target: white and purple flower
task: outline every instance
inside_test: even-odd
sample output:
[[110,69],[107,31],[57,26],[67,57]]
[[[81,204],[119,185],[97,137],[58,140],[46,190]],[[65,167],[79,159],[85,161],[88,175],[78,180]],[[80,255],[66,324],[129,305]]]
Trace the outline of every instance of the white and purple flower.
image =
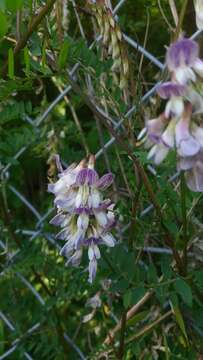
[[186,38],[182,38],[174,43],[168,48],[166,60],[168,68],[172,73],[173,80],[180,84],[184,85],[191,81],[196,82],[196,74],[203,78],[203,63],[201,59],[200,61],[199,54],[199,48],[198,44],[194,41]]
[[186,38],[182,38],[168,47],[166,62],[171,75],[170,81],[163,83],[157,87],[157,93],[162,99],[167,100],[164,112],[155,119],[148,120],[145,127],[138,137],[139,141],[142,137],[145,142],[145,147],[149,149],[148,158],[154,161],[156,165],[160,164],[166,157],[170,150],[175,150],[177,158],[178,169],[185,171],[186,180],[189,188],[194,191],[203,191],[203,128],[199,123],[200,119],[195,117],[203,112],[203,99],[200,91],[201,87],[199,82],[203,76],[203,62],[199,58],[199,45],[194,41]]
[[109,247],[113,247],[116,241],[110,231],[115,224],[114,204],[108,199],[103,199],[103,191],[111,185],[113,181],[113,175],[109,173],[100,178],[94,168],[95,157],[90,155],[89,161],[83,160],[78,165],[74,164],[70,166],[59,174],[59,180],[54,184],[48,185],[48,191],[54,193],[55,197],[54,202],[59,213],[52,219],[50,223],[57,226],[61,226],[62,230],[58,233],[57,238],[66,241],[65,245],[61,248],[61,255],[68,258],[66,265],[71,264],[74,266],[79,266],[84,249],[88,248],[89,268],[89,281],[92,283],[96,275],[97,267],[97,261],[100,257],[99,245],[103,244]]
[[198,192],[203,192],[203,148],[195,155],[190,157],[184,158],[179,158],[178,165],[179,170],[185,171],[185,176],[187,183],[188,186],[191,191]]
[[185,93],[186,89],[185,86],[182,85],[175,82],[169,81],[171,82],[166,82],[162,84],[157,87],[157,92],[159,96],[163,99],[168,99],[165,110],[165,115],[168,119],[171,115],[175,116],[179,116],[183,113],[184,109],[184,102],[183,97]]
[[167,156],[170,150],[175,150],[178,158],[178,169],[186,171],[186,178],[189,188],[194,191],[203,191],[203,129],[201,126],[197,125],[193,118],[192,109],[191,104],[187,104],[182,115],[178,117],[174,117],[170,119],[166,118],[164,113],[160,115],[157,119],[153,119],[148,121],[144,130],[141,134],[141,136],[145,134],[145,141],[146,147],[150,148],[148,155],[148,159],[152,159],[156,165],[159,165]]

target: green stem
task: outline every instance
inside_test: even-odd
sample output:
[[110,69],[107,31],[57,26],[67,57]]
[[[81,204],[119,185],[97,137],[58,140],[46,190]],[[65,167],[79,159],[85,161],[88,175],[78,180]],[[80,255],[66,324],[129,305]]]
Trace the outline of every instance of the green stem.
[[173,314],[173,312],[174,311],[170,310],[169,311],[150,324],[146,326],[137,333],[129,338],[128,340],[127,338],[126,344],[127,344],[140,338],[141,337],[145,337],[143,336],[151,331],[160,324],[160,323]]
[[178,24],[176,29],[174,37],[174,41],[178,40],[178,38],[181,32],[182,28],[182,26],[185,14],[187,8],[188,0],[184,0],[180,13],[179,18]]
[[119,348],[118,353],[118,359],[121,360],[122,360],[124,355],[125,341],[125,333],[127,318],[127,311],[125,310],[122,316],[121,323],[120,340]]
[[136,194],[135,195],[132,199],[132,210],[131,221],[129,233],[129,248],[132,249],[133,249],[133,245],[135,241],[135,230],[137,222],[137,217],[136,219],[138,209],[140,204],[140,198],[142,187],[142,183],[138,185],[138,189]]
[[181,172],[181,180],[180,184],[181,198],[181,203],[182,217],[183,235],[184,244],[183,257],[183,264],[185,275],[187,272],[187,248],[188,238],[188,234],[187,227],[188,229],[187,222],[187,216],[186,197],[186,187],[184,174],[185,173]]

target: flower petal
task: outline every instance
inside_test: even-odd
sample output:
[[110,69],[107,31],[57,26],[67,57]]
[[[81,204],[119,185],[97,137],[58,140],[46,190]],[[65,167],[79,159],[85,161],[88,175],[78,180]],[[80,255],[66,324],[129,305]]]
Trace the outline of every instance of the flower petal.
[[87,231],[79,228],[72,237],[72,240],[75,246],[75,249],[78,249],[80,247],[83,240],[85,236],[85,231]]
[[148,154],[148,159],[153,159],[154,163],[157,165],[159,165],[166,157],[170,149],[163,144],[158,144],[153,147],[152,148]]
[[98,181],[99,177],[97,173],[94,169],[88,169],[87,181],[89,186],[92,186],[93,185]]
[[109,174],[106,174],[99,179],[95,185],[98,188],[104,190],[110,186],[113,182],[113,174],[111,173],[107,173]]
[[78,228],[81,229],[86,230],[88,228],[89,222],[89,216],[87,214],[83,213],[82,214],[78,216],[77,223]]
[[183,85],[184,85],[190,80],[194,82],[195,82],[196,78],[196,76],[194,72],[191,68],[187,67],[181,67],[174,70],[174,73],[176,81]]
[[161,98],[166,99],[173,97],[171,96],[178,97],[183,96],[185,92],[185,86],[182,85],[171,81],[170,82],[166,82],[158,86],[156,91]]
[[91,283],[92,283],[96,275],[97,269],[97,263],[96,259],[93,259],[93,260],[89,262],[89,277],[88,281]]
[[192,105],[193,109],[193,113],[198,114],[203,113],[203,98],[200,93],[197,92],[192,86],[188,86],[186,96],[188,100]]
[[101,236],[103,241],[106,245],[110,247],[114,247],[114,246],[116,243],[116,241],[112,234],[108,233],[104,234],[103,236]]
[[175,143],[175,131],[176,119],[174,118],[172,118],[169,123],[169,124],[164,132],[162,136],[162,140],[164,144],[168,147],[173,148]]
[[63,229],[56,235],[56,239],[65,240],[67,241],[68,240],[70,235],[70,231],[69,227],[67,227]]
[[203,192],[203,163],[198,163],[193,169],[186,172],[186,180],[187,184],[190,189],[191,190],[195,192]]
[[200,149],[200,146],[197,140],[195,140],[192,136],[188,136],[190,137],[181,140],[178,147],[178,154],[183,157],[185,156],[189,157],[194,155],[198,153]]
[[184,103],[183,98],[179,97],[172,96],[170,100],[167,103],[165,110],[165,114],[166,118],[170,117],[171,114],[179,117],[180,116],[181,116],[184,110]]
[[68,260],[65,265],[68,266],[70,264],[75,267],[78,267],[80,265],[82,254],[82,249],[80,249],[76,251],[75,252]]
[[83,206],[85,206],[87,203],[89,195],[89,187],[86,185],[84,185],[79,187],[79,190],[75,199],[75,207],[78,208],[82,205]]
[[76,180],[76,184],[79,186],[86,184],[90,185],[90,186],[94,184],[98,180],[98,176],[97,172],[93,169],[87,168],[83,168],[85,169],[81,169],[78,174]]
[[197,140],[201,147],[203,147],[203,128],[201,128],[201,127],[194,124],[192,128],[192,133],[195,139]]
[[89,207],[96,208],[99,206],[102,199],[101,200],[101,195],[99,191],[95,188],[91,188],[90,195],[88,199],[88,203]]
[[82,169],[78,172],[76,179],[76,185],[79,186],[83,185],[85,184],[87,179],[88,169],[86,168]]
[[49,223],[53,225],[58,226],[62,224],[65,218],[65,214],[64,216],[61,212],[60,214],[55,215],[50,221]]
[[190,132],[191,112],[192,109],[190,104],[186,109],[184,114],[180,120],[178,122],[175,129],[176,142],[177,150],[178,154],[182,157],[187,156],[192,156],[196,154],[197,154],[200,149],[200,145],[196,139],[194,138]]
[[201,77],[203,77],[203,61],[198,58],[197,58],[194,63],[193,68],[197,74]]
[[74,250],[74,245],[72,241],[71,240],[67,242],[66,243],[62,248],[60,251],[60,255],[63,256],[64,256],[68,258],[71,256]]
[[155,143],[159,142],[159,140],[165,127],[166,123],[164,114],[161,114],[159,117],[148,121],[147,122],[146,126],[149,139],[153,142]]
[[96,245],[93,246],[95,258],[98,259],[101,257],[100,251],[98,246]]
[[178,170],[188,170],[194,167],[196,162],[196,160],[195,156],[191,156],[193,157],[182,157],[178,159],[178,161],[177,166]]
[[89,246],[88,251],[88,257],[91,262],[93,260],[95,256],[94,255],[94,251],[93,246]]
[[108,221],[107,217],[106,212],[102,211],[94,211],[94,214],[96,219],[100,226],[105,227]]
[[167,52],[167,59],[166,59],[169,70],[173,71],[180,67],[188,66],[192,66],[199,54],[199,48],[198,44],[194,41],[190,39],[184,38],[183,38],[179,40],[170,45]]

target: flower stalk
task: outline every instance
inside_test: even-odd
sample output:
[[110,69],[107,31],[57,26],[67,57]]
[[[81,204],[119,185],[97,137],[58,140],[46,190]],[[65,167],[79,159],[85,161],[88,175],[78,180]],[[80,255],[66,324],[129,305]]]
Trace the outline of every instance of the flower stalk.
[[178,21],[178,23],[175,33],[174,37],[174,41],[176,41],[179,37],[181,33],[182,27],[182,26],[184,19],[187,7],[188,1],[189,0],[184,0],[180,13]]
[[146,148],[149,148],[148,158],[152,160],[157,166],[165,159],[170,151],[175,151],[177,155],[177,166],[178,170],[184,171],[187,185],[192,191],[199,192],[203,191],[203,128],[198,115],[203,112],[203,99],[201,93],[197,90],[203,78],[203,62],[199,57],[199,46],[194,40],[184,38],[172,43],[168,49],[166,59],[167,65],[171,75],[170,81],[164,83],[157,87],[157,93],[166,103],[164,112],[154,119],[148,120],[145,127],[141,132],[137,139],[143,139]]
[[183,240],[184,244],[183,253],[183,267],[185,275],[186,277],[187,273],[187,253],[188,235],[188,231],[187,216],[186,197],[186,190],[187,192],[186,186],[184,174],[185,173],[181,172],[180,178],[180,182],[181,200],[182,220],[183,232]]

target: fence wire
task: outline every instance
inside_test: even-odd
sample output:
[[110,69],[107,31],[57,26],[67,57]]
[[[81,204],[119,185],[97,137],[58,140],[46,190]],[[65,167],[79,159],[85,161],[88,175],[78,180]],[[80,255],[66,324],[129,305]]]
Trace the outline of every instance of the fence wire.
[[[35,229],[17,229],[16,234],[20,233],[28,237],[31,242],[40,235],[43,235],[47,241],[58,249],[60,249],[59,245],[51,234],[46,233],[44,230],[44,226],[47,220],[54,209],[48,209],[44,214],[40,214],[30,201],[13,186],[9,185],[8,187],[11,192],[21,201],[24,206],[28,208],[30,212],[36,219]],[[55,99],[47,108],[40,117],[33,119],[26,115],[25,119],[35,131],[39,128],[58,104],[63,100],[66,95],[71,93],[72,88],[69,84]],[[123,32],[124,41],[129,45],[133,47],[136,51],[140,53],[155,66],[156,66],[158,71],[164,71],[165,65],[151,53],[136,41]],[[24,286],[28,288],[41,306],[45,306],[45,301],[43,298],[30,282],[21,273],[16,271],[15,276],[21,281]],[[123,119],[117,122],[114,127],[115,131],[120,129],[125,118],[131,120],[132,115],[136,113],[137,106],[133,105],[124,115]],[[64,332],[64,338],[77,354],[79,358],[84,360],[85,356],[68,334]],[[21,337],[13,341],[10,348],[4,354],[0,356],[0,360],[6,359],[13,353],[16,351],[21,340]],[[15,327],[13,319],[12,320],[0,310],[0,318],[11,332],[15,331]],[[116,138],[112,137],[96,152],[96,159],[97,159],[114,144]],[[141,103],[147,102],[155,93],[156,89],[160,82],[157,82],[141,99]],[[13,157],[14,160],[19,160],[22,155],[28,150],[32,144],[30,141],[30,144],[23,145]],[[143,250],[157,253],[171,254],[171,250],[162,248],[158,248],[148,247]],[[2,170],[2,177],[7,179],[12,169],[13,161],[12,161]],[[120,0],[115,7],[112,14],[116,15],[125,3],[127,0]],[[153,205],[150,204],[141,212],[140,217],[146,216],[149,212],[153,210]],[[31,326],[26,333],[31,334],[40,328],[41,324],[38,323]],[[13,255],[7,252],[7,256],[12,266],[12,260],[21,250],[17,250]],[[71,76],[75,74],[80,65],[78,62],[70,71]],[[33,358],[28,352],[24,351],[24,357],[29,360],[33,360]],[[6,245],[0,239],[0,247],[3,251],[7,251]],[[194,39],[200,35],[201,31],[198,31],[193,34],[191,38]],[[122,232],[126,231],[130,225],[126,225],[122,230]],[[7,273],[5,269],[0,275],[3,276]],[[101,41],[101,36],[96,39],[96,41]],[[91,49],[95,42],[89,46]],[[152,168],[152,175],[155,171]],[[178,174],[175,175],[172,179],[177,176]]]

